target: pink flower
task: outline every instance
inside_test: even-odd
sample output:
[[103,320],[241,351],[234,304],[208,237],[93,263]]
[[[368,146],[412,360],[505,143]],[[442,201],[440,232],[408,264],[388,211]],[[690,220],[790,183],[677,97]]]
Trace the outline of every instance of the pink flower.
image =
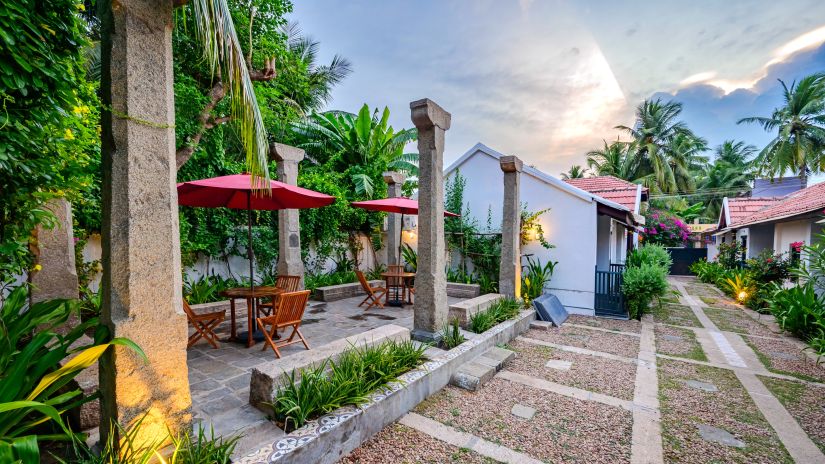
[[660,228],[664,229],[666,227],[665,224],[664,224],[660,222],[659,224],[658,224]]

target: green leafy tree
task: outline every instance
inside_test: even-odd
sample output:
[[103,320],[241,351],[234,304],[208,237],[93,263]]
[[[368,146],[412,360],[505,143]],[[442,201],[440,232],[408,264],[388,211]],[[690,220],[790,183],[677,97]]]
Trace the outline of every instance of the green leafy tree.
[[603,148],[590,151],[586,154],[588,167],[599,176],[612,176],[629,181],[633,182],[638,179],[637,173],[638,169],[634,145],[630,143],[617,140],[609,145],[605,140]]
[[739,123],[757,123],[768,132],[775,132],[777,136],[763,148],[754,161],[760,171],[775,175],[782,175],[787,171],[794,172],[806,183],[809,172],[822,172],[825,168],[825,73],[817,73],[803,78],[798,82],[792,82],[790,87],[780,80],[783,91],[784,104],[774,110],[770,117],[750,117],[741,119]]
[[699,193],[707,192],[706,195],[692,197],[698,200],[702,200],[706,205],[704,216],[713,220],[719,217],[722,200],[725,196],[735,196],[750,189],[750,183],[754,177],[751,161],[756,150],[755,146],[747,145],[743,141],[726,140],[715,149],[715,159],[697,179]]
[[92,181],[90,167],[98,149],[96,128],[97,112],[94,86],[86,82],[81,50],[85,42],[85,29],[76,1],[46,1],[23,0],[3,3],[0,7],[0,49],[4,58],[0,62],[0,283],[6,283],[32,266],[33,260],[29,247],[32,232],[39,223],[49,225],[52,215],[43,209],[43,204],[51,198],[64,196],[74,201]]

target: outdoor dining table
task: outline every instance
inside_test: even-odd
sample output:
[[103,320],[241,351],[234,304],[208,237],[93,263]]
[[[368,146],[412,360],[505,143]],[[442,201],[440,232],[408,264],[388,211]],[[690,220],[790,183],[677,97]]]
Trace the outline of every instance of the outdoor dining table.
[[[404,285],[406,286],[409,279],[414,278],[416,274],[409,272],[383,272],[381,275],[385,282],[388,287],[389,285],[389,279],[398,279],[402,280]],[[395,299],[389,301],[389,291],[387,294],[387,305],[392,306],[403,306],[404,302],[402,297],[399,294],[399,287],[395,287]]]
[[283,293],[284,289],[273,286],[258,286],[253,288],[245,287],[230,288],[223,291],[221,295],[226,297],[230,300],[231,323],[231,331],[230,340],[237,340],[236,328],[235,299],[245,299],[247,303],[248,329],[247,338],[247,347],[251,347],[256,343],[254,338],[255,328],[256,300],[260,298],[273,297]]

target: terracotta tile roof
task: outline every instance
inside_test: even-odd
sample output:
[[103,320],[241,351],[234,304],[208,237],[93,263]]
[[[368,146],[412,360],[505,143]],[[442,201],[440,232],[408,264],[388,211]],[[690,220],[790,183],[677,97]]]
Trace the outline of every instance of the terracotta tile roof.
[[[730,218],[730,225],[734,225],[757,212],[782,200],[783,197],[764,197],[758,198],[743,197],[739,198],[727,198],[728,207],[728,211]],[[719,226],[725,226],[723,223]]]
[[823,182],[792,193],[775,203],[763,208],[735,224],[736,226],[740,226],[777,220],[813,212],[820,210],[825,209],[825,182]]
[[[620,204],[626,207],[632,212],[637,211],[636,196],[638,185],[612,176],[598,176],[593,177],[570,179],[564,179],[565,182],[578,188],[597,195],[603,198]],[[647,197],[648,189],[643,187],[642,192],[643,199]]]

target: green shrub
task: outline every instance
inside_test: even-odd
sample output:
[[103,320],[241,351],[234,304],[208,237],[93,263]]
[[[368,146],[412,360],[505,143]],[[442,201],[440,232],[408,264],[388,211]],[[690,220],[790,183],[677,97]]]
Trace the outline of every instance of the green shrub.
[[669,252],[663,246],[656,244],[646,244],[632,251],[627,257],[626,262],[626,267],[638,267],[643,264],[656,265],[668,271],[672,263],[672,259]]
[[709,262],[705,259],[692,263],[689,269],[701,282],[715,284],[725,270],[718,262]]
[[819,329],[825,329],[825,297],[817,295],[813,285],[796,286],[784,289],[776,285],[769,306],[770,310],[780,327],[794,334],[807,341],[821,334]]
[[737,241],[732,242],[722,243],[718,246],[718,252],[717,261],[724,269],[731,269],[738,268],[741,264],[744,251],[743,245]]
[[279,388],[271,404],[274,419],[283,425],[285,430],[300,428],[308,421],[346,405],[357,405],[366,402],[369,394],[423,362],[427,345],[406,341],[401,342],[388,341],[374,346],[354,347],[346,351],[334,362],[323,363],[317,367],[304,369],[290,373],[288,380]]
[[638,266],[630,266],[626,267],[623,277],[623,284],[622,289],[629,316],[634,319],[640,319],[642,315],[646,312],[654,298],[659,298],[665,295],[668,289],[667,276],[665,269],[657,265],[644,263]]
[[460,330],[458,319],[453,319],[450,324],[446,325],[442,328],[442,344],[448,350],[460,345],[466,340]]
[[520,301],[510,298],[502,298],[491,305],[488,309],[479,312],[471,316],[469,326],[470,331],[476,333],[482,333],[500,323],[516,317],[519,313],[522,306]]

